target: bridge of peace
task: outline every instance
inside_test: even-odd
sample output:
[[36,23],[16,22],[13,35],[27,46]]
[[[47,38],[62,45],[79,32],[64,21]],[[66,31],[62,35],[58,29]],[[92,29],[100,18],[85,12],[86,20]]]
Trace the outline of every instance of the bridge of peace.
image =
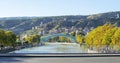
[[75,37],[68,34],[60,33],[58,34],[51,34],[44,36],[43,35],[40,39],[41,43],[47,42],[49,39],[61,36],[64,37],[68,38],[69,39],[73,42],[74,42],[78,43],[77,42]]

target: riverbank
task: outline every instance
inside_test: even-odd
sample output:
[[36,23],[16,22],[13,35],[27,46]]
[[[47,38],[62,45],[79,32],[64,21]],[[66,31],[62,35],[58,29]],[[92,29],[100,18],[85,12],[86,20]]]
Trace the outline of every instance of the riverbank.
[[99,53],[97,51],[88,49],[88,53]]
[[26,47],[20,46],[16,47],[12,48],[14,47],[9,48],[5,48],[0,50],[0,54],[3,54],[11,52],[17,50],[24,49]]
[[74,44],[74,45],[78,43],[66,43],[68,42],[62,43],[57,42],[51,43],[47,42],[43,44]]
[[14,48],[8,48],[10,49],[6,49],[0,50],[0,54],[4,54],[9,52],[17,50]]
[[28,48],[36,47],[37,46],[41,46],[43,44],[36,44],[32,45],[27,45],[21,46],[17,46],[13,48],[14,47],[4,48],[0,50],[0,54],[3,54],[8,53],[14,51],[23,49]]

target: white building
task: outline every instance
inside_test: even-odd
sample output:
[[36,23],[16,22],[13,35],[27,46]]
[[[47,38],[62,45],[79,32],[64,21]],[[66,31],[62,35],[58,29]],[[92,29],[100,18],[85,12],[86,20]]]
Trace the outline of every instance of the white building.
[[33,30],[36,28],[32,27],[32,31]]
[[119,18],[119,14],[117,12],[116,18]]
[[41,22],[40,24],[41,28],[43,26],[43,22]]

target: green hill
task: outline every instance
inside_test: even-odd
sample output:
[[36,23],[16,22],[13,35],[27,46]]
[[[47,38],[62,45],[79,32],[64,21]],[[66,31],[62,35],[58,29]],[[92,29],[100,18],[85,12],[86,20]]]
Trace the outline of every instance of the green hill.
[[65,27],[70,27],[75,26],[77,28],[85,28],[96,27],[104,24],[108,22],[110,23],[114,23],[112,24],[116,23],[117,26],[120,26],[120,16],[119,18],[120,12],[118,11],[116,12],[110,12],[97,14],[91,15],[84,15],[86,16],[82,15],[84,16],[80,15],[76,15],[64,16],[58,16],[42,17],[10,17],[0,18],[0,28],[7,30],[11,30],[16,33],[18,34],[24,32],[28,30],[30,30],[33,28],[31,27],[40,26],[41,22],[43,25],[44,26],[45,26],[48,31],[54,29]]

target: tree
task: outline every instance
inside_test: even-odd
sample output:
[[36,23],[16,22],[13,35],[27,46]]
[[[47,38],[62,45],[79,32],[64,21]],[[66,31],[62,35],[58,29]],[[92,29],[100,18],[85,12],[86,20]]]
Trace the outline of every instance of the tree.
[[4,46],[8,46],[15,47],[16,40],[16,36],[12,31],[8,31],[0,30],[0,46],[1,44],[4,48]]
[[76,38],[77,42],[81,43],[80,44],[84,43],[84,36],[85,36],[83,32],[81,31],[80,31],[76,34]]
[[111,47],[112,45],[113,47],[113,49],[116,50],[120,50],[120,27],[119,30],[118,28],[112,37]]
[[0,29],[0,45],[5,45],[5,31]]
[[76,35],[75,32],[71,32],[70,35],[75,36]]
[[77,43],[78,41],[81,45],[83,42],[83,37],[81,35],[77,35],[76,37]]
[[99,26],[93,30],[89,32],[87,36],[85,37],[85,41],[88,46],[91,47],[96,47],[94,48],[98,49],[104,45],[109,45],[111,42],[110,43],[111,39],[111,38],[114,33],[116,29],[115,25],[113,25],[108,23],[102,26]]
[[16,39],[17,38],[15,34],[13,33],[11,32],[13,31],[7,31],[5,32],[6,40],[6,44],[7,44],[11,46],[15,47]]
[[103,37],[102,44],[109,45],[110,45],[112,41],[112,37],[113,37],[115,32],[117,32],[115,31],[119,29],[116,27],[113,28],[108,30],[107,29],[107,33],[105,33]]
[[24,40],[29,42],[30,44],[39,43],[40,41],[40,36],[35,34],[36,35],[27,36],[29,37],[24,38]]

